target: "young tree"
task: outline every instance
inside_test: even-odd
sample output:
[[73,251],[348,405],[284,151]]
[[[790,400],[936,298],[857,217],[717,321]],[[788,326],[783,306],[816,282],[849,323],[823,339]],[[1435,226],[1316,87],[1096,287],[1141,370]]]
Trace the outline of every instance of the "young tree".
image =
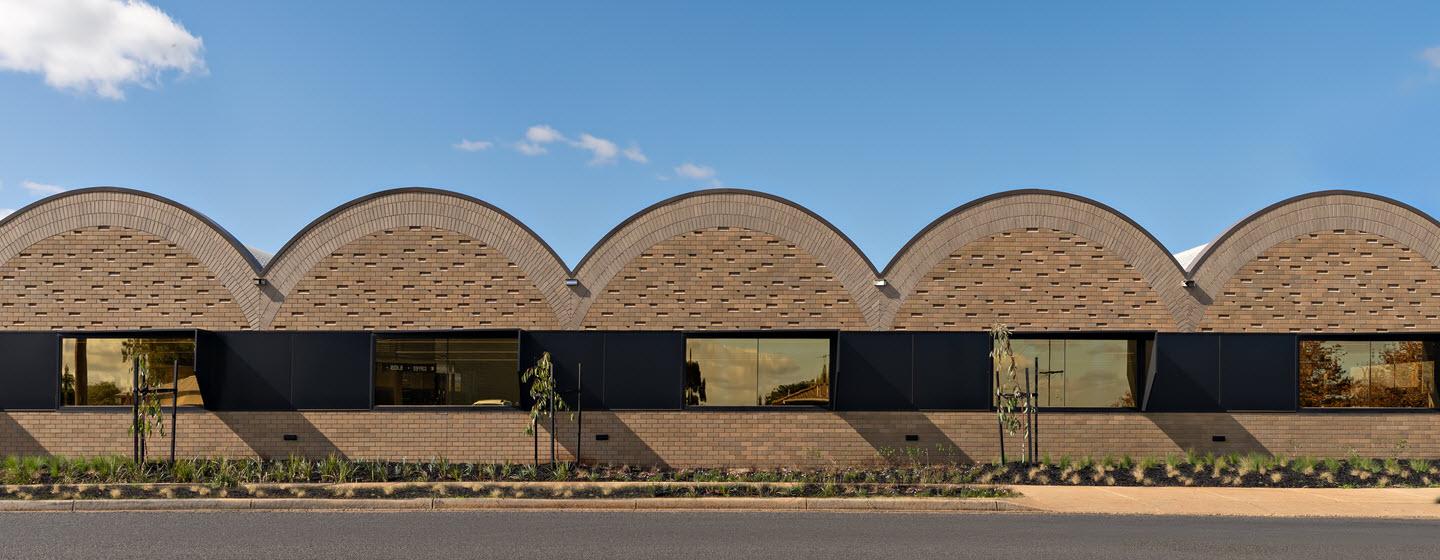
[[[555,412],[569,408],[558,392],[551,359],[549,352],[544,352],[534,365],[523,373],[522,382],[529,383],[529,394],[532,399],[532,406],[530,410],[531,423],[526,427],[526,435],[536,436],[535,428],[542,419],[549,419],[551,426],[550,430],[551,464],[555,463],[556,441],[554,418]],[[536,461],[538,465],[538,448]]]

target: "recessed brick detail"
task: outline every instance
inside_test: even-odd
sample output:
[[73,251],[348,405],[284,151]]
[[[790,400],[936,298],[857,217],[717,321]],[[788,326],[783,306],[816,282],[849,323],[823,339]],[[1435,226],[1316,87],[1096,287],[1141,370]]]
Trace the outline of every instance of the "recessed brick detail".
[[[871,330],[878,326],[888,311],[885,291],[875,287],[876,271],[853,244],[831,225],[818,216],[791,202],[761,193],[729,189],[696,192],[666,200],[638,213],[607,234],[577,266],[575,272],[578,285],[575,313],[566,328],[579,329],[590,326],[590,307],[608,295],[612,282],[623,282],[624,270],[659,245],[695,232],[719,228],[742,229],[774,237],[794,245],[799,252],[825,265],[827,272],[846,290],[844,297],[854,302],[864,320],[862,324],[844,327],[853,330]],[[837,323],[830,314],[807,306],[803,314],[819,313],[811,323],[802,322],[799,328],[829,328]],[[787,321],[761,320],[785,329]],[[711,317],[710,321],[733,322],[734,318]],[[674,322],[672,316],[658,319],[662,325]]]
[[239,330],[249,328],[245,315],[228,290],[200,260],[176,244],[149,233],[123,227],[97,226],[75,229],[50,237],[22,250],[0,266],[0,328],[11,330],[46,330],[50,329],[105,330],[184,328]]
[[[345,246],[378,232],[403,231],[421,227],[451,232],[484,244],[489,255],[515,265],[543,296],[546,305],[554,315],[546,324],[569,325],[576,294],[564,284],[568,274],[563,262],[535,235],[512,217],[487,203],[456,193],[426,189],[398,189],[364,197],[340,206],[300,232],[278,253],[265,271],[267,299],[259,314],[261,328],[275,328],[282,307],[295,289],[317,269],[323,270],[322,262],[342,252]],[[509,317],[493,316],[488,319],[491,325],[512,324]],[[431,317],[415,323],[419,325],[437,318]],[[451,320],[439,320],[437,324],[448,325]]]
[[1118,329],[1149,330],[1176,330],[1174,320],[1141,272],[1102,245],[1078,235],[1046,228],[1026,228],[992,235],[962,247],[931,269],[905,301],[894,322],[895,330],[983,330],[1000,321],[1015,329],[1031,331]]
[[713,227],[690,232],[654,245],[626,265],[595,298],[586,315],[582,328],[606,330],[803,329],[837,329],[860,330],[868,328],[858,306],[827,266],[791,242],[766,233],[735,227]]
[[1229,279],[1206,311],[1202,331],[1257,332],[1382,332],[1412,330],[1432,330],[1440,316],[1440,269],[1415,251],[1385,236],[1354,230],[1346,229],[1309,233],[1268,248]]
[[[913,239],[883,272],[899,298],[883,328],[905,325],[910,329],[947,329],[946,322],[968,325],[964,328],[986,328],[999,321],[1028,330],[1096,330],[1133,328],[1186,331],[1194,328],[1191,310],[1199,304],[1184,287],[1184,272],[1165,248],[1136,224],[1111,208],[1078,196],[1049,191],[1024,190],[990,196],[962,206],[936,220]],[[965,278],[935,281],[936,276],[945,277],[951,267],[961,270],[954,256],[975,254],[970,246],[998,243],[999,236],[1013,232],[1029,233],[992,246],[991,256],[984,258],[995,267],[966,270],[981,273],[986,283],[1015,281],[979,297],[984,311],[970,318],[957,308],[934,307],[949,302],[946,287],[966,282]],[[1033,297],[1040,283],[1056,280],[1054,264],[1062,260],[1083,278],[1070,284],[1078,293],[1060,285],[1045,294],[1051,301]],[[1088,244],[1081,262],[1053,253],[1080,240]],[[1150,301],[1157,302],[1169,318],[1155,316]],[[1102,295],[1096,286],[1101,282],[1114,285]],[[991,297],[1000,303],[985,308],[984,301]],[[1031,293],[1020,292],[1020,286],[1031,286]],[[918,296],[921,301],[917,306],[908,300]],[[1126,297],[1128,291],[1140,297]]]
[[288,295],[271,326],[277,330],[329,329],[364,330],[492,328],[558,329],[557,317],[529,277],[497,249],[481,241],[454,232],[431,227],[411,226],[378,231],[345,245],[317,263]]

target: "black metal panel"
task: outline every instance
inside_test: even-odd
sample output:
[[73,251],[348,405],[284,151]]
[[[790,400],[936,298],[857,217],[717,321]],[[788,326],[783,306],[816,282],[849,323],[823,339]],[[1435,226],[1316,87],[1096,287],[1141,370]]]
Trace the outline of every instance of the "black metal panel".
[[1297,409],[1296,351],[1298,337],[1288,334],[1220,334],[1220,403],[1225,410],[1292,411]]
[[[240,331],[202,335],[203,372],[207,375],[202,380],[202,388],[207,408],[214,410],[284,410],[293,409],[291,401],[291,333]],[[208,383],[210,390],[204,390]]]
[[1156,353],[1155,374],[1144,404],[1146,411],[1161,412],[1216,411],[1221,409],[1220,380],[1220,334],[1173,334],[1161,333],[1156,335]]
[[[589,410],[604,409],[604,380],[605,332],[525,332],[521,339],[521,356],[520,367],[522,371],[532,366],[545,351],[550,352],[556,378],[557,389],[564,394],[564,400],[574,409],[577,403],[573,393],[577,384],[577,372],[583,369],[583,385],[582,389],[584,409]],[[522,394],[522,407],[528,409],[531,405],[527,387]]]
[[939,410],[989,410],[991,406],[991,387],[992,379],[989,335],[985,333],[913,333],[914,406],[920,409]]
[[834,406],[836,410],[904,410],[913,408],[912,334],[908,333],[880,332],[843,332],[838,334],[838,367],[834,383]]
[[681,409],[683,397],[684,336],[680,333],[605,333],[603,400],[608,409]]
[[0,332],[0,356],[4,357],[0,367],[0,410],[31,410],[54,409],[59,406],[59,383],[60,363],[59,336],[54,333]]
[[332,409],[349,410],[370,408],[374,390],[372,378],[372,336],[366,332],[343,333],[326,332],[306,333],[290,333],[291,404],[297,409]]

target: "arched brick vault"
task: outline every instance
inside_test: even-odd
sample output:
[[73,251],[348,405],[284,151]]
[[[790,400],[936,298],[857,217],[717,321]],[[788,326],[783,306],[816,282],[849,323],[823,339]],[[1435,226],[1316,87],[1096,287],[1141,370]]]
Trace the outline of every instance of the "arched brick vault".
[[[172,258],[193,257],[229,294],[206,294],[203,299],[220,307],[219,313],[244,318],[237,323],[227,319],[215,324],[202,320],[192,326],[212,328],[258,327],[260,317],[257,306],[261,298],[253,285],[253,279],[260,267],[254,256],[229,233],[196,211],[157,195],[115,187],[96,187],[68,191],[48,197],[19,210],[0,221],[0,262],[11,267],[13,259],[28,249],[57,236],[67,236],[95,241],[98,232],[120,236],[92,248],[99,252],[122,237],[137,244],[124,250],[134,251],[145,244]],[[187,326],[178,320],[162,319],[157,321],[124,322],[124,329],[142,324],[159,328]],[[155,296],[170,289],[153,282],[171,282],[169,278],[150,279]],[[102,323],[93,328],[106,329]]]
[[[598,324],[594,305],[620,307],[626,304],[611,300],[620,295],[607,293],[609,286],[630,283],[643,290],[648,284],[643,277],[648,274],[664,274],[666,279],[705,284],[694,288],[712,291],[711,296],[663,294],[681,309],[695,304],[696,298],[730,299],[735,311],[724,316],[710,315],[719,328],[842,328],[860,330],[877,327],[885,310],[884,295],[874,285],[875,269],[851,241],[823,218],[792,202],[771,195],[738,189],[715,189],[684,194],[653,205],[614,228],[582,260],[575,270],[582,289],[570,328],[610,328]],[[800,295],[778,305],[779,309],[763,309],[764,303],[742,302],[744,277],[759,279],[764,275],[781,276],[786,289]],[[690,255],[695,262],[683,273],[645,266],[643,260],[653,257],[656,261]],[[670,318],[652,322],[645,328],[696,328],[692,320],[681,320],[679,311]],[[770,264],[785,269],[788,273],[762,272],[760,276],[746,274],[748,269],[763,269]],[[712,300],[704,313],[724,313]],[[647,254],[657,248],[672,255]],[[735,254],[713,253],[729,247]],[[798,316],[799,325],[790,324]]]
[[[1066,290],[1096,289],[1078,309],[1067,309],[1066,328],[1085,330],[1097,328],[1161,330],[1189,330],[1189,309],[1196,304],[1183,287],[1184,272],[1169,252],[1141,226],[1106,205],[1075,195],[1047,190],[1020,190],[995,194],[958,207],[927,226],[899,252],[882,274],[899,295],[879,327],[926,328],[985,328],[1001,312],[1005,323],[1027,322],[1026,317],[1048,312],[1051,319],[1062,320],[1061,315],[1039,298],[1062,297]],[[969,270],[964,262],[972,258],[1004,257],[989,267],[1004,267],[1003,273],[988,285],[1006,293],[986,294],[975,301],[981,312],[966,322],[963,317],[952,326],[904,325],[915,310],[949,305],[938,298],[937,289],[960,290],[962,286],[937,283],[937,279],[973,283],[965,288],[982,293],[986,286],[966,279],[983,270]],[[1031,257],[1036,250],[1052,255],[1053,263]],[[1057,294],[1044,294],[1044,286],[1052,282]],[[1118,284],[1114,294],[1097,291]],[[966,255],[969,249],[977,249],[984,254]],[[1087,263],[1074,259],[1082,251]],[[1037,299],[1030,306],[1027,297]]]
[[1255,213],[1223,232],[1192,265],[1190,275],[1195,282],[1195,295],[1208,305],[1194,309],[1192,321],[1205,330],[1228,331],[1254,330],[1269,331],[1311,330],[1316,323],[1331,330],[1434,330],[1440,299],[1440,221],[1408,205],[1382,196],[1352,191],[1322,191],[1289,198]]
[[[433,271],[409,261],[395,264],[409,275],[431,275],[446,283],[477,282],[474,294],[429,293],[423,305],[450,306],[460,299],[475,299],[478,305],[462,309],[489,309],[493,307],[528,305],[519,315],[498,320],[480,319],[463,312],[438,324],[439,310],[424,324],[416,324],[413,328],[439,328],[452,326],[551,328],[566,324],[573,307],[573,293],[563,284],[569,272],[553,250],[518,220],[488,203],[458,193],[426,188],[406,188],[379,192],[344,204],[311,223],[279,251],[264,270],[271,297],[265,301],[262,325],[268,328],[303,322],[276,319],[282,307],[307,278],[334,273],[344,289],[345,283],[368,275],[362,270],[348,270],[345,265],[365,266],[354,254],[338,257],[336,251],[382,252],[389,236],[401,243],[413,243],[415,250],[425,249],[426,238],[434,239],[445,262]],[[358,319],[356,325],[344,324],[346,328],[374,323],[381,329],[397,326]],[[427,290],[416,281],[396,289]],[[370,278],[369,282],[407,282],[398,278]],[[349,296],[364,308],[358,287]],[[485,288],[501,294],[497,298],[482,292]],[[439,290],[470,290],[448,285]],[[475,267],[464,271],[450,267]]]

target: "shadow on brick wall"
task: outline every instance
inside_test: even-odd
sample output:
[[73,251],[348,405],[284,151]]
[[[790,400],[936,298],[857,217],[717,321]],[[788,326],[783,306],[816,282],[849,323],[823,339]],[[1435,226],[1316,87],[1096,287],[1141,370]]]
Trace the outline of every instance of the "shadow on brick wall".
[[0,456],[15,455],[19,456],[36,455],[47,455],[48,451],[24,427],[14,420],[9,413],[0,412]]
[[842,419],[875,450],[875,462],[880,463],[935,463],[948,462],[967,463],[972,462],[972,457],[925,413],[917,412],[900,414],[893,412],[838,412],[834,414]]
[[[556,426],[558,455],[561,459],[576,456],[577,442],[580,454],[580,462],[586,464],[615,464],[669,467],[668,462],[648,444],[615,413],[606,411],[584,412],[583,418],[573,418],[567,413],[561,413],[557,418]],[[542,461],[548,461],[549,441],[548,433],[542,429],[540,433],[540,456]],[[577,423],[583,424],[577,441],[576,429]],[[596,440],[599,435],[605,440]]]
[[1150,413],[1145,416],[1173,442],[1179,449],[1204,453],[1272,453],[1269,449],[1231,415],[1226,413]]
[[249,448],[251,452],[263,459],[280,459],[295,455],[317,459],[333,455],[338,457],[349,458],[302,413],[297,411],[231,412],[216,411],[215,416]]

